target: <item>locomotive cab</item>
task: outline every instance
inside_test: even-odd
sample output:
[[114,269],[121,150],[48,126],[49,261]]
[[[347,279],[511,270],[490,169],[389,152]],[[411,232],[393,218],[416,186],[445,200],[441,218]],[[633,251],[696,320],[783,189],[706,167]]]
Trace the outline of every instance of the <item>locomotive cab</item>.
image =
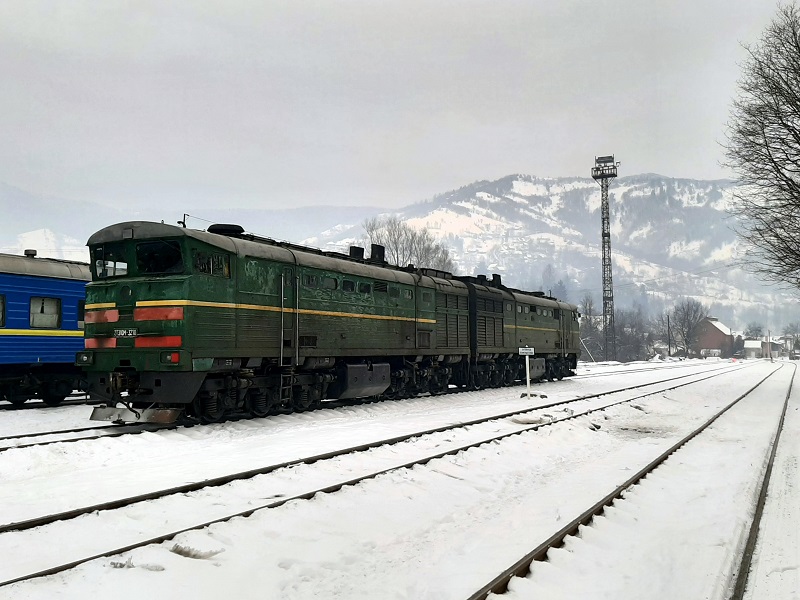
[[[185,299],[192,288],[193,271],[219,271],[222,276],[230,276],[230,261],[220,252],[221,261],[211,252],[202,252],[199,244],[193,245],[186,236],[174,237],[177,228],[168,227],[173,237],[151,238],[160,235],[158,224],[130,224],[126,227],[115,226],[97,233],[89,241],[91,259],[92,281],[87,287],[85,350],[77,354],[76,363],[86,369],[89,392],[93,397],[113,404],[121,401],[133,415],[147,409],[147,420],[161,421],[175,416],[158,411],[159,405],[191,402],[205,375],[195,370],[191,354],[185,347],[190,344],[189,307]],[[116,420],[129,417],[128,413],[118,414],[117,409],[97,408],[92,418]]]

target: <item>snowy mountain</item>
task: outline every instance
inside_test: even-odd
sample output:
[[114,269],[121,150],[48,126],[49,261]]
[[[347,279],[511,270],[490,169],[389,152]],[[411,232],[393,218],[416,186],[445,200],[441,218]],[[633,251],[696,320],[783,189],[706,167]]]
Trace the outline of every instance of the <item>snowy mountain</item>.
[[[609,190],[615,306],[626,309],[638,304],[653,314],[670,307],[682,296],[692,296],[711,308],[711,314],[737,329],[754,320],[775,328],[800,318],[797,295],[771,287],[737,267],[743,259],[728,209],[735,185],[728,180],[704,181],[670,178],[650,173],[614,179]],[[553,290],[562,280],[569,300],[577,303],[587,292],[593,296],[596,307],[602,310],[600,186],[590,178],[544,178],[513,174],[496,181],[480,181],[396,212],[413,227],[426,227],[450,248],[460,274],[499,273],[507,285],[528,289]],[[344,223],[304,242],[323,248],[346,251],[348,245],[364,243],[360,222]]]
[[[213,209],[195,208],[191,205],[152,206],[144,199],[140,202],[112,203],[108,205],[35,195],[0,181],[0,253],[20,254],[23,248],[36,248],[39,256],[88,260],[88,250],[83,246],[92,233],[111,224],[124,221],[143,220],[175,224],[184,219],[188,227],[202,229],[213,223],[241,223],[251,232],[281,240],[295,241],[314,235],[345,220],[358,221],[366,216],[378,215],[380,208],[330,206],[278,209],[242,209],[230,208],[224,203]],[[69,255],[63,256],[66,246]]]
[[[726,211],[735,188],[733,182],[675,179],[650,173],[613,179],[610,189],[610,201],[615,307],[629,308],[636,304],[653,314],[670,307],[682,296],[692,296],[710,307],[711,314],[733,329],[740,330],[753,320],[775,331],[791,321],[800,321],[800,307],[796,293],[769,286],[737,266],[747,259],[732,228],[735,223]],[[551,178],[511,175],[495,181],[479,181],[395,212],[414,227],[426,227],[450,248],[460,274],[499,273],[507,285],[526,289],[552,291],[578,304],[585,294],[592,294],[596,309],[601,312],[600,186],[590,178]],[[239,223],[259,235],[345,252],[350,244],[364,245],[363,220],[379,213],[377,208],[333,207],[275,210],[220,208],[214,211],[193,211],[192,206],[149,209],[122,205],[111,207],[39,197],[0,183],[0,252],[19,254],[26,248],[36,248],[39,255],[88,261],[85,241],[94,231],[114,222],[142,219],[175,223],[188,211],[200,215],[187,219],[189,227],[204,228],[211,222]]]

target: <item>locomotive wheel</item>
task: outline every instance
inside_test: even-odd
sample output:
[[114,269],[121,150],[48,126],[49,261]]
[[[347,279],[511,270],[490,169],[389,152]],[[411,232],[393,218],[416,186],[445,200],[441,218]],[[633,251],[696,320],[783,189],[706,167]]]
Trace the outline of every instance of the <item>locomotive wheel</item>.
[[200,418],[201,423],[206,424],[221,422],[224,419],[225,411],[224,403],[220,402],[219,394],[215,393],[204,393],[195,398],[193,402],[196,415]]
[[314,408],[315,408],[318,403],[307,390],[305,390],[293,395],[292,404],[293,410],[300,412]]
[[258,418],[267,416],[270,412],[269,403],[267,397],[267,393],[257,388],[255,388],[248,391],[246,402],[247,409],[251,416]]
[[50,392],[45,392],[42,397],[43,402],[50,406],[56,406],[60,404],[66,397],[66,395],[54,394]]
[[11,404],[16,406],[20,406],[26,402],[28,398],[24,396],[14,395],[10,394],[5,397]]
[[306,397],[306,399],[298,398],[293,403],[293,409],[298,412],[301,412],[310,409],[312,406],[312,401]]

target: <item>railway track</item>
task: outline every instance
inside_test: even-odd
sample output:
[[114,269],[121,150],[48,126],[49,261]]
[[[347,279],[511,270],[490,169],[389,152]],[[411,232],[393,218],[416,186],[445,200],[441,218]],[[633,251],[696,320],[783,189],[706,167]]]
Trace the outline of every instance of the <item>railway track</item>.
[[95,405],[100,402],[90,400],[87,393],[81,392],[73,392],[61,402],[55,406],[48,405],[42,400],[38,398],[32,398],[21,404],[14,404],[4,400],[0,402],[0,410],[7,411],[29,410],[38,409],[49,409],[68,406]]
[[22,449],[60,443],[70,443],[95,440],[102,438],[110,438],[155,431],[176,429],[176,426],[147,425],[119,426],[115,425],[74,428],[44,432],[11,435],[0,437],[0,453],[13,449]]
[[[96,440],[102,438],[111,438],[146,432],[168,431],[189,426],[195,426],[195,423],[183,424],[160,425],[154,424],[104,425],[70,428],[51,431],[42,431],[0,436],[0,453],[13,448],[21,449],[60,443],[70,443]],[[379,402],[395,402],[391,401],[368,399],[354,399],[356,400],[326,402],[319,410],[345,407],[362,406]],[[725,363],[706,371],[710,372],[743,368],[741,364],[735,365]],[[663,383],[691,375],[683,375],[678,377],[668,377],[653,383]],[[442,395],[471,393],[461,390],[453,390]],[[637,369],[630,372],[652,371],[652,369]],[[624,389],[638,389],[642,385],[636,385]],[[584,397],[589,398],[602,394],[594,394]],[[232,419],[227,422],[235,422],[241,419]],[[545,397],[547,394],[536,394]],[[665,370],[661,366],[658,371]]]
[[[569,522],[501,572],[484,586],[469,596],[469,600],[482,600],[489,597],[499,597],[507,592],[511,583],[515,581],[524,581],[531,573],[534,564],[547,560],[549,552],[562,546],[569,537],[578,535],[581,527],[591,527],[595,519],[628,495],[635,493],[635,488],[646,478],[657,477],[659,470],[674,457],[681,457],[681,452],[719,420],[748,398],[767,380],[781,369],[779,367],[752,388],[734,400],[636,472],[632,476]],[[756,488],[755,511],[738,561],[731,566],[733,583],[730,598],[737,600],[744,598],[747,581],[773,465],[784,422],[797,368],[791,364],[792,373],[790,382],[784,398],[777,425],[767,446],[768,452],[764,464],[764,469]],[[521,584],[515,587],[515,598],[538,597],[537,593]]]
[[[46,539],[64,539],[70,536],[68,530],[79,520],[85,527],[91,520],[99,531],[95,538],[102,543],[89,549],[79,559],[44,566],[39,555],[37,565],[25,573],[9,573],[0,565],[0,586],[65,570],[96,558],[127,552],[135,548],[173,538],[181,533],[286,504],[291,501],[313,498],[319,494],[333,492],[391,472],[428,464],[432,461],[553,425],[576,420],[643,397],[662,393],[726,374],[731,367],[710,373],[689,374],[663,381],[635,386],[613,393],[605,392],[542,405],[532,409],[520,410],[403,435],[227,475],[189,483],[93,505],[8,523],[0,528],[0,542],[38,546]],[[186,516],[206,514],[197,505],[198,492],[244,482],[260,476],[273,476],[268,484],[261,483],[255,496],[243,502],[241,490],[235,493],[239,505],[245,504],[246,509],[218,514],[201,522],[186,523]],[[119,510],[148,502],[148,510],[159,510],[157,502],[173,506],[178,497],[185,498],[186,505],[176,511],[174,505],[170,511],[180,516],[168,519],[176,527],[167,533],[126,532],[115,529],[114,523],[130,523]],[[307,472],[293,488],[290,484],[279,498],[255,505],[265,489],[281,487],[281,478],[291,470],[303,470]],[[320,482],[320,476],[314,474],[314,465],[338,461],[335,478]],[[371,468],[364,473],[342,480],[338,472],[354,473],[367,454]],[[108,536],[115,538],[116,545],[105,541]],[[319,482],[317,486],[308,488],[311,481]],[[380,453],[384,456],[378,461],[375,453]],[[119,540],[131,541],[120,545]],[[415,444],[403,444],[415,440]]]

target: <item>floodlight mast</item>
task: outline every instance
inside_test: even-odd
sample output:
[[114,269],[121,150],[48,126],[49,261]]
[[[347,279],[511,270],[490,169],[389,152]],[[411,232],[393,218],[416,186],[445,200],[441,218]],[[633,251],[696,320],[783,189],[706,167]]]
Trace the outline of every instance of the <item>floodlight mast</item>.
[[595,166],[592,170],[592,177],[601,184],[601,230],[602,252],[603,304],[604,356],[605,361],[617,359],[614,317],[613,282],[612,275],[610,226],[608,194],[609,181],[617,176],[617,168],[620,163],[616,162],[613,155],[595,157]]

